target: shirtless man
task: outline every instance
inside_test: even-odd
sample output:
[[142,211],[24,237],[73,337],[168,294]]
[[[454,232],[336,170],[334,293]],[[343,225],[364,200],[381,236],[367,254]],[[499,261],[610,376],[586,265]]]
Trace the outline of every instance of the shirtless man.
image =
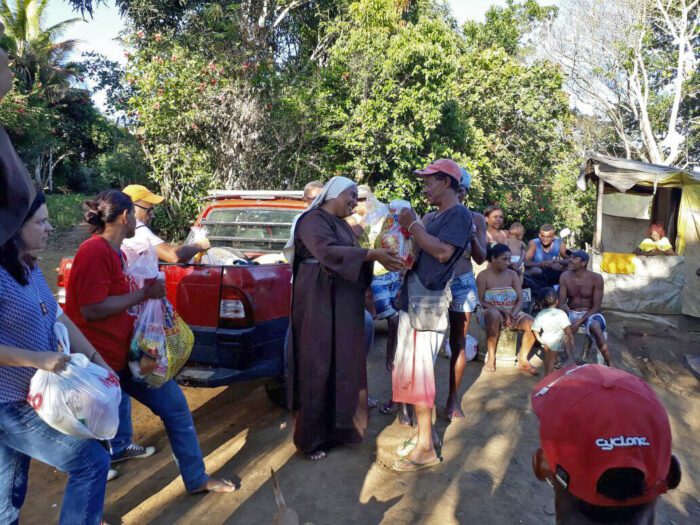
[[500,244],[507,244],[508,240],[508,236],[506,232],[502,230],[504,223],[504,216],[502,208],[493,204],[484,210],[484,214],[487,224],[487,231],[486,233],[488,245]]
[[560,309],[566,311],[572,324],[571,329],[575,334],[581,326],[585,326],[587,336],[594,340],[605,361],[608,366],[613,366],[606,335],[606,321],[600,312],[601,308],[604,290],[603,279],[601,275],[586,269],[589,257],[584,250],[566,251],[569,256],[569,270],[562,274],[560,281],[559,298]]

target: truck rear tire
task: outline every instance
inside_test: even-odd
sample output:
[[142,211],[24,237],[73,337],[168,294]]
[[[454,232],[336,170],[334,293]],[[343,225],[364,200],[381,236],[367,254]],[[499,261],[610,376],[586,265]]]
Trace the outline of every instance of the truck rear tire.
[[265,388],[266,393],[270,401],[274,404],[284,409],[288,409],[287,400],[287,387],[286,380],[280,377],[266,383]]

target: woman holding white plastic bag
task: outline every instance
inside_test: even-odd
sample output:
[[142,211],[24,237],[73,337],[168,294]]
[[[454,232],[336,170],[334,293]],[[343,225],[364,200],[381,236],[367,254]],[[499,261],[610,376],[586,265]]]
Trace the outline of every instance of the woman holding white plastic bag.
[[105,362],[70,320],[61,312],[36,262],[36,252],[45,248],[48,236],[51,231],[44,194],[38,193],[20,230],[7,242],[0,247],[0,523],[16,523],[27,491],[28,473],[31,457],[69,474],[60,515],[60,524],[100,524],[109,462],[108,451],[97,441],[68,436],[48,426],[26,401],[30,382],[37,369],[58,372],[66,368],[69,356],[57,351],[57,341],[53,331],[56,320],[66,325],[73,352],[82,353],[91,361],[111,371]]

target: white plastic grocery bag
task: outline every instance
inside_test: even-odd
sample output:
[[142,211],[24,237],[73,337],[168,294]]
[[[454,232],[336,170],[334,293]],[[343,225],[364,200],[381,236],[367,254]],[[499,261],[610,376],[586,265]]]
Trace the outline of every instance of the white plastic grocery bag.
[[70,346],[66,326],[57,322],[53,327],[63,352],[70,355],[70,360],[65,370],[58,373],[41,370],[37,370],[31,381],[28,397],[28,401],[43,421],[58,431],[68,435],[90,439],[108,440],[113,438],[117,431],[119,420],[119,406],[121,398],[121,391],[119,379],[115,374],[93,363],[84,354],[70,354]]

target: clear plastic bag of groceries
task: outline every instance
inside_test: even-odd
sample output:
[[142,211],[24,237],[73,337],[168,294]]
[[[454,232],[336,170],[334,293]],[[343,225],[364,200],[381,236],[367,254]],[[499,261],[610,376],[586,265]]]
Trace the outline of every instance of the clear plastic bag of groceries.
[[156,360],[160,360],[165,353],[166,339],[163,311],[163,299],[148,299],[143,304],[140,312],[135,324],[130,347],[130,360],[140,360],[144,354]]
[[366,212],[364,216],[364,220],[363,233],[359,240],[360,246],[367,248],[373,247],[377,238],[381,231],[383,223],[389,213],[387,205],[379,201],[374,195],[370,195],[367,199],[365,203]]
[[[174,378],[188,360],[194,344],[194,335],[189,327],[176,312],[168,300],[164,299],[149,299],[145,304],[137,320],[131,342],[129,358],[129,367],[134,377],[145,382],[154,387],[161,386],[170,379]],[[145,355],[155,361],[154,369],[145,374],[141,369],[141,360]]]
[[[188,235],[185,241],[185,245],[189,245],[201,242],[207,239],[208,235],[208,230],[206,226],[192,226]],[[192,257],[189,262],[191,264],[215,264],[215,263],[207,259],[208,252],[199,252]]]
[[411,205],[408,201],[402,200],[392,200],[389,205],[389,211],[382,225],[381,231],[375,242],[375,248],[382,248],[394,251],[404,262],[407,269],[412,268],[414,261],[413,250],[413,246],[410,234],[407,230],[401,227],[398,221],[398,216],[401,210],[405,208],[411,209]]
[[82,354],[71,354],[67,331],[63,324],[57,322],[54,327],[61,349],[71,357],[66,369],[58,373],[38,369],[30,383],[28,401],[43,421],[56,430],[65,434],[88,439],[109,440],[115,436],[119,422],[119,406],[121,399],[121,391],[119,379],[115,374],[91,362]]

